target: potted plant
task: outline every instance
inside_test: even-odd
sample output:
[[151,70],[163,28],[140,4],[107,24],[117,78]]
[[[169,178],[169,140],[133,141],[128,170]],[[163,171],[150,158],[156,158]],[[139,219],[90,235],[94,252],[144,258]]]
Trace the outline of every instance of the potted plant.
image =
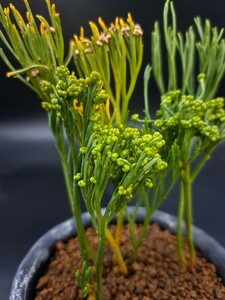
[[[224,102],[222,98],[215,98],[216,90],[225,71],[225,49],[222,37],[223,32],[211,27],[209,20],[202,24],[200,18],[195,18],[195,30],[191,26],[184,36],[177,32],[175,12],[171,1],[166,1],[164,11],[164,38],[162,42],[158,23],[156,21],[152,36],[151,62],[146,68],[144,74],[144,103],[145,107],[143,119],[136,114],[130,118],[128,113],[129,101],[132,95],[142,63],[143,47],[141,26],[135,23],[129,13],[126,20],[117,17],[108,27],[100,17],[97,25],[90,21],[91,38],[87,40],[82,27],[79,36],[75,35],[70,45],[68,54],[65,58],[63,36],[59,15],[56,11],[55,5],[46,0],[50,22],[38,14],[35,18],[27,0],[23,0],[27,10],[26,21],[12,4],[6,8],[0,7],[0,19],[4,32],[0,32],[1,40],[22,67],[16,70],[4,50],[0,50],[1,57],[9,68],[8,77],[16,77],[39,95],[43,109],[47,112],[49,124],[61,162],[70,206],[74,218],[79,251],[76,242],[68,246],[60,242],[56,244],[57,253],[72,256],[71,250],[65,251],[65,247],[70,246],[79,257],[77,264],[71,267],[71,261],[63,259],[74,275],[74,287],[66,296],[62,294],[62,287],[57,290],[52,281],[49,286],[47,282],[48,275],[41,278],[37,286],[38,293],[35,299],[76,299],[80,297],[91,299],[165,299],[177,299],[172,291],[170,295],[163,290],[169,285],[155,277],[158,272],[162,276],[164,267],[159,263],[146,274],[153,279],[148,285],[140,279],[141,267],[148,261],[151,265],[156,258],[151,256],[140,263],[142,246],[149,247],[154,234],[158,237],[162,249],[166,248],[161,231],[156,228],[148,238],[150,220],[158,221],[160,226],[174,231],[176,226],[178,260],[170,276],[177,272],[189,281],[194,274],[205,284],[212,280],[209,293],[199,290],[191,292],[189,299],[222,299],[225,295],[225,288],[216,275],[215,269],[206,263],[205,270],[200,272],[202,261],[196,254],[193,239],[193,233],[200,233],[192,225],[192,209],[191,188],[194,180],[215,147],[225,139],[225,119]],[[166,215],[158,216],[153,214],[167,197],[176,182],[180,182],[180,190],[177,223]],[[149,106],[148,86],[151,73],[159,90],[160,100],[159,108],[154,118]],[[224,256],[223,249],[209,238],[201,249],[216,245],[216,252],[222,255],[215,264],[218,269]],[[120,285],[120,295],[115,295],[114,291],[118,281],[114,281],[109,273],[120,279],[125,277],[129,293]],[[28,294],[23,295],[24,291],[18,295],[20,282],[16,278],[11,299],[28,299]],[[71,228],[71,221],[61,226],[59,230],[64,233],[63,241],[75,233]],[[163,74],[161,48],[165,45],[168,70],[168,77]],[[175,262],[168,257],[168,253],[174,256],[174,246],[170,245],[169,250],[164,252],[166,264]],[[101,204],[105,191],[109,188],[111,193],[104,210]],[[27,285],[27,279],[35,268],[36,261],[32,261],[29,274],[24,277],[23,285]],[[81,201],[84,201],[88,215],[81,215]],[[179,295],[188,300],[186,291],[179,287]],[[186,239],[182,238],[182,226],[184,220]],[[68,281],[67,276],[57,273],[59,278]],[[157,249],[156,239],[152,244],[157,257]],[[166,231],[166,239],[174,239]],[[36,259],[41,254],[43,259],[44,252],[37,252]],[[206,255],[206,258],[213,260],[213,255]],[[221,276],[225,275],[225,269],[221,269]],[[105,287],[112,280],[112,286]],[[211,273],[215,274],[215,279],[211,278]],[[86,231],[87,225],[93,228]],[[75,63],[70,71],[71,62]],[[129,209],[131,201],[134,207]],[[43,239],[34,248],[38,248]],[[125,241],[129,241],[129,245],[125,246]],[[129,225],[123,227],[124,221]],[[142,227],[136,224],[141,221]],[[61,270],[67,267],[60,265]],[[55,233],[55,228],[49,235]],[[52,239],[48,246],[52,246]],[[115,226],[110,225],[114,221]]]

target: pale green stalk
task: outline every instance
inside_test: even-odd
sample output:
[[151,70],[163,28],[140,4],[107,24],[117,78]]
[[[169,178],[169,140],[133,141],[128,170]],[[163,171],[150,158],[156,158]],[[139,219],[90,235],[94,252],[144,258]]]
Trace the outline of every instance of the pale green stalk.
[[188,262],[188,268],[189,270],[193,270],[194,265],[195,261],[195,250],[193,238],[192,227],[192,218],[193,220],[192,213],[192,183],[190,179],[190,166],[188,165],[183,165],[181,176],[183,193],[184,207],[184,217],[186,229],[186,232],[187,240],[189,257]]
[[103,284],[102,273],[102,264],[104,252],[105,242],[105,233],[106,223],[105,225],[102,221],[98,229],[99,230],[98,235],[98,244],[96,254],[95,264],[96,278],[97,285],[96,288],[96,300],[100,300],[104,299],[101,297],[103,296],[102,291]]
[[[71,167],[69,163],[68,165],[67,155],[65,151],[66,145],[65,147],[63,133],[61,125],[56,121],[51,118],[55,118],[50,111],[49,116],[49,125],[53,135],[55,142],[56,147],[60,157],[64,176],[65,180],[66,188],[71,210],[74,216],[76,224],[76,229],[79,241],[81,254],[83,260],[89,267],[88,249],[87,245],[87,241],[85,237],[85,231],[82,223],[81,214],[80,202],[78,189],[76,183],[75,185],[73,179],[73,174],[71,174]],[[76,154],[73,154],[73,162],[75,170],[72,172],[76,173],[76,168],[78,168],[78,164]]]
[[185,257],[183,249],[182,230],[183,219],[184,209],[184,195],[183,197],[184,192],[183,185],[181,181],[180,186],[181,184],[180,190],[180,194],[178,207],[177,218],[177,228],[176,232],[177,246],[178,259],[179,259],[181,265],[185,265]]

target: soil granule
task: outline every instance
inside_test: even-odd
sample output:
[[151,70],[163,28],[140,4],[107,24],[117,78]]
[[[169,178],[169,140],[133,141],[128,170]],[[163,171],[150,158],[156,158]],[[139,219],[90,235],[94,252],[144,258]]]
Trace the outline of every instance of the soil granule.
[[[129,255],[131,249],[129,227],[125,225],[122,233],[121,250],[123,256],[128,265],[129,271],[129,275],[125,278],[120,272],[117,266],[113,261],[111,249],[106,245],[103,265],[103,280],[104,284],[103,293],[103,300],[185,300],[216,300],[218,299],[225,300],[225,288],[221,279],[217,276],[215,266],[208,262],[197,252],[195,268],[192,272],[180,267],[178,263],[176,249],[176,238],[166,230],[162,231],[157,225],[153,224],[149,228],[148,232],[141,245],[138,251],[136,261],[129,265]],[[35,300],[70,300],[81,299],[80,294],[75,278],[74,274],[80,267],[80,259],[79,248],[76,237],[65,243],[59,241],[55,246],[55,250],[54,255],[48,265],[44,275],[39,280],[36,287],[36,293]],[[93,245],[97,245],[97,239],[92,228],[87,228],[87,235]],[[110,229],[113,233],[116,225],[110,225]],[[138,225],[136,229],[138,235]]]

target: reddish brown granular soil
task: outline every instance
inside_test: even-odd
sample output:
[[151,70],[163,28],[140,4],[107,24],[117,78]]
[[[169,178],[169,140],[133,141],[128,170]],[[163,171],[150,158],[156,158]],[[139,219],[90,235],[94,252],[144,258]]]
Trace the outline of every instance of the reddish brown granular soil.
[[[104,259],[104,273],[103,271],[104,290],[103,299],[106,300],[168,300],[204,300],[208,299],[213,300],[220,299],[225,300],[225,287],[216,273],[215,267],[197,253],[196,265],[194,270],[190,272],[185,269],[180,268],[177,260],[176,247],[176,238],[167,231],[163,231],[156,225],[151,225],[147,234],[138,252],[136,262],[129,266],[129,275],[124,277],[113,262],[112,253],[109,247],[106,247]],[[76,239],[71,239],[67,243],[57,242],[54,256],[51,260],[44,275],[40,279],[36,287],[36,295],[35,300],[68,300],[81,299],[79,295],[79,290],[76,283],[74,273],[80,266],[78,245]],[[122,254],[128,264],[129,255],[131,247],[129,236],[129,230],[126,225],[123,230],[121,249]],[[97,239],[94,234],[92,229],[88,229],[87,234],[90,240],[96,245]],[[115,231],[113,224],[110,230]]]

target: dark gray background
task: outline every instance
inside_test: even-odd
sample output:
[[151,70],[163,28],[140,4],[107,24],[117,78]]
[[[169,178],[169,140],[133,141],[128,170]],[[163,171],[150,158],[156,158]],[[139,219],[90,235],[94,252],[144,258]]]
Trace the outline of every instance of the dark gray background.
[[[70,211],[68,206],[59,162],[47,124],[46,116],[40,107],[40,103],[36,96],[15,79],[5,79],[6,67],[0,61],[0,184],[0,234],[2,238],[0,244],[0,300],[8,299],[9,291],[13,276],[20,261],[34,241],[47,230],[70,216]],[[163,5],[164,1],[160,0],[92,1],[82,0],[55,0],[57,7],[61,14],[66,42],[70,39],[73,33],[78,33],[81,24],[88,30],[88,20],[96,21],[100,14],[108,24],[117,15],[125,17],[128,11],[132,13],[135,21],[141,24],[144,30],[144,41],[145,47],[144,64],[148,63],[149,55],[150,32],[156,19],[161,20]],[[214,153],[212,157],[195,183],[193,192],[194,200],[194,223],[216,238],[225,247],[225,203],[224,199],[225,187],[225,145],[221,145]],[[191,24],[194,16],[199,15],[203,18],[207,17],[211,19],[212,23],[220,27],[225,26],[225,0],[197,0],[193,1],[175,0],[174,4],[178,15],[178,26],[182,32]],[[142,83],[141,74],[132,104],[132,110],[142,111]],[[162,210],[176,214],[177,200],[177,191],[175,188],[168,202],[162,206]],[[45,14],[44,0],[29,1],[35,12]],[[23,7],[23,0],[10,1],[18,7]],[[219,91],[219,95],[225,95],[224,80]],[[0,1],[3,7],[7,5],[8,1]],[[150,100],[157,106],[157,101],[154,97]]]

